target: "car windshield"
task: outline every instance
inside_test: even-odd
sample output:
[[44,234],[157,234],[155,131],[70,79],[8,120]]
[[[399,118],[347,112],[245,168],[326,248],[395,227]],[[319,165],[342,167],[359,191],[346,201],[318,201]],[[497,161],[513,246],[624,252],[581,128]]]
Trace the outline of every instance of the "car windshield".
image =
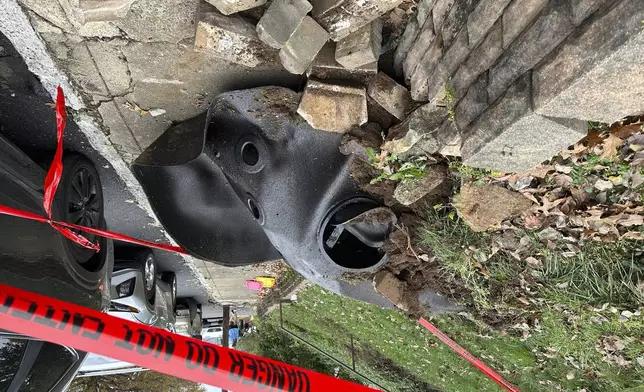
[[204,338],[204,341],[208,343],[216,344],[217,345],[221,345],[222,343],[222,338],[219,336],[215,337],[212,337]]

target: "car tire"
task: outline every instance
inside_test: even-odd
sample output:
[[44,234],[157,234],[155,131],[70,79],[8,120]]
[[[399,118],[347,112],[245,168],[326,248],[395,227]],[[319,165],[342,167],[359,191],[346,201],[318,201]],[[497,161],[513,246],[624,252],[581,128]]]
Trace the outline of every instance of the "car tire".
[[[101,228],[104,221],[104,203],[102,186],[98,172],[90,160],[79,154],[69,154],[63,158],[63,171],[55,198],[55,206],[52,210],[55,219],[74,224],[96,228]],[[88,270],[93,270],[94,266],[84,264],[92,260],[96,254],[95,250],[88,249],[76,244],[69,240],[65,240],[64,245],[74,260]],[[91,242],[97,242],[98,236],[73,230],[81,234]]]
[[137,254],[136,259],[140,266],[143,277],[143,282],[146,301],[150,306],[154,305],[156,289],[157,267],[156,259],[153,252],[149,248]]
[[176,276],[174,272],[163,272],[161,276],[161,280],[162,280],[170,285],[171,289],[172,307],[173,311],[176,310],[177,294],[177,283]]

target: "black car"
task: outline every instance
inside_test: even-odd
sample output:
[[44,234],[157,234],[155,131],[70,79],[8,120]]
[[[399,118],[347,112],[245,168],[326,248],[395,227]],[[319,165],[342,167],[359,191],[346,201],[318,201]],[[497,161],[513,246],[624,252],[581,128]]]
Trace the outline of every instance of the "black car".
[[[81,247],[67,239],[47,225],[42,223],[0,214],[0,283],[99,310],[104,310],[109,306],[110,276],[113,266],[113,243],[109,240],[93,236],[86,236],[89,240],[100,243],[101,249],[98,253]],[[0,392],[29,391],[39,392],[64,391],[72,380],[86,354],[67,347],[32,339],[0,329]],[[99,176],[91,161],[79,154],[66,153],[63,161],[64,167],[62,178],[52,207],[53,218],[86,226],[105,228],[103,213],[103,193]],[[45,216],[43,201],[43,186],[46,174],[44,167],[49,164],[46,156],[35,157],[43,167],[38,164],[5,138],[0,135],[0,204]]]

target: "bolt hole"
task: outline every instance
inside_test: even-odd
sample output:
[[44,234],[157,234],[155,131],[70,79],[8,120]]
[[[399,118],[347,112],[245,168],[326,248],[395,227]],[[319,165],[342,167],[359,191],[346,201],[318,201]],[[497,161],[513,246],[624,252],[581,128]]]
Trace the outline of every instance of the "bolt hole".
[[259,160],[259,152],[256,146],[250,142],[244,144],[241,152],[242,156],[242,160],[249,166],[253,166],[257,164]]
[[248,202],[248,207],[252,214],[253,214],[254,218],[259,220],[260,218],[260,211],[258,207],[255,202],[251,199],[248,199],[247,204]]

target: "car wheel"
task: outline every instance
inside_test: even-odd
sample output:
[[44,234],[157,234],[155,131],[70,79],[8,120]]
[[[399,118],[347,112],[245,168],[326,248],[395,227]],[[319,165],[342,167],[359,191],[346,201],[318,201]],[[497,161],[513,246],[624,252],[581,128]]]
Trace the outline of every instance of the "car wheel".
[[[99,229],[103,220],[104,204],[102,187],[99,175],[91,161],[80,155],[72,154],[63,158],[63,171],[56,195],[56,219],[75,224]],[[70,253],[76,262],[82,265],[87,262],[96,254],[93,250],[85,248],[67,240]],[[92,242],[96,242],[97,236],[75,230],[73,231],[81,234]]]
[[143,279],[145,296],[147,301],[149,305],[154,305],[155,294],[156,290],[156,282],[157,266],[155,256],[151,250],[145,250],[138,255],[137,258],[141,266],[141,270],[143,275]]
[[174,272],[164,272],[161,277],[162,280],[170,285],[171,287],[172,309],[174,310],[176,309],[177,289],[177,283],[176,276]]

